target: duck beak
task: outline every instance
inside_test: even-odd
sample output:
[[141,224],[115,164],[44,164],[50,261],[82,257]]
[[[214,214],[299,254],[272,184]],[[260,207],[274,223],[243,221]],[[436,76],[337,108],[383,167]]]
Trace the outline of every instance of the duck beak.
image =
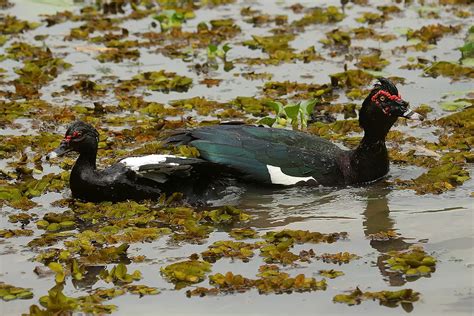
[[400,99],[400,100],[395,101],[395,103],[399,110],[401,110],[401,114],[400,112],[398,112],[398,116],[413,120],[416,120],[423,121],[425,117],[422,115],[410,109],[409,104],[409,103],[405,101]]
[[416,112],[415,112],[409,108],[407,108],[407,109],[402,115],[402,117],[409,119],[422,121],[426,118],[424,116]]
[[69,145],[69,143],[65,141],[62,141],[59,147],[46,155],[46,160],[55,159],[53,158],[59,157],[73,150]]

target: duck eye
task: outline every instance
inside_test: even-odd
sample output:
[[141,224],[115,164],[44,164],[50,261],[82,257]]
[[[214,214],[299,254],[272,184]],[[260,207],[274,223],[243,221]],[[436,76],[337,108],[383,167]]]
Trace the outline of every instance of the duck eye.
[[385,96],[380,96],[379,99],[380,101],[384,102],[386,98]]

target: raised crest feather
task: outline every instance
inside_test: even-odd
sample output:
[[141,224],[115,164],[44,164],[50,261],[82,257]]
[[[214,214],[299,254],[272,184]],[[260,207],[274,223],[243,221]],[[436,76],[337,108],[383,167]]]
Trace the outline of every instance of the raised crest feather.
[[388,79],[383,77],[379,77],[378,79],[377,77],[377,81],[374,85],[374,88],[378,88],[382,90],[388,91],[390,94],[394,95],[398,95],[398,90],[395,85],[392,81]]

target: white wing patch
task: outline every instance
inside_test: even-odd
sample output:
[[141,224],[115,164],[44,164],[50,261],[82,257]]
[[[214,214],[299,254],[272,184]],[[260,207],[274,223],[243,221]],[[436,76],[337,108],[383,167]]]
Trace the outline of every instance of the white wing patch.
[[[176,158],[185,159],[185,157],[179,157],[171,155],[161,155],[153,154],[151,155],[144,156],[138,157],[130,157],[120,160],[122,161],[119,162],[124,164],[131,169],[135,171],[138,171],[141,166],[152,164],[158,164],[166,162],[167,158]],[[179,164],[173,163],[167,163],[170,165],[177,165]]]
[[267,169],[269,173],[272,184],[287,185],[293,185],[298,183],[299,182],[306,182],[311,180],[316,181],[313,177],[296,177],[287,175],[283,173],[280,167],[269,165],[267,165]]

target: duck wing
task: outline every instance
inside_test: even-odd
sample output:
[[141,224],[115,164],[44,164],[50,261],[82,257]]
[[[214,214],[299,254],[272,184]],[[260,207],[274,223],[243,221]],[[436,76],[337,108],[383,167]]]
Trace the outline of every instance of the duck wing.
[[304,133],[287,130],[246,125],[218,125],[188,130],[178,131],[164,141],[169,144],[180,145],[190,145],[198,149],[200,153],[200,158],[232,169],[241,174],[242,179],[263,183],[286,185],[292,185],[304,182],[308,184],[315,184],[332,185],[338,182],[343,182],[343,178],[337,163],[337,157],[344,153],[341,149],[327,140]]
[[188,178],[202,168],[211,164],[210,162],[196,158],[189,158],[170,155],[164,155],[152,154],[154,155],[149,155],[137,157],[129,157],[118,161],[137,176],[148,179],[158,183],[165,183],[171,179],[184,178]]

